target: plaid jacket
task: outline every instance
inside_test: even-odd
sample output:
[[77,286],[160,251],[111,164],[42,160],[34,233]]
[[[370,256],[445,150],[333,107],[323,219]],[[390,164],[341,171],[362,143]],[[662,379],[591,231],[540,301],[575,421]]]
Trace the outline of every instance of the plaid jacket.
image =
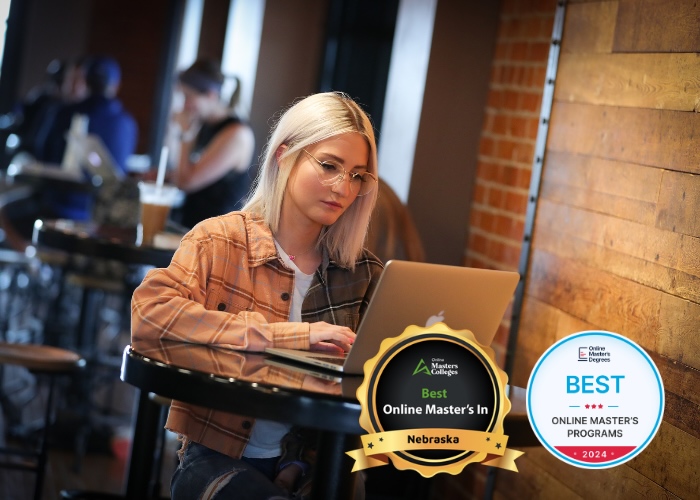
[[[285,267],[278,255],[270,229],[262,219],[244,212],[234,212],[201,222],[183,238],[168,268],[150,270],[132,297],[132,341],[163,339],[212,345],[235,350],[262,351],[268,346],[309,349],[309,323],[319,321],[346,326],[355,331],[371,297],[382,269],[382,263],[367,251],[358,259],[354,272],[329,259],[325,251],[322,263],[315,275],[302,305],[302,323],[288,323],[295,272]],[[211,410],[174,401],[168,419],[167,428],[207,447],[236,458],[241,456],[252,430],[254,419]]]

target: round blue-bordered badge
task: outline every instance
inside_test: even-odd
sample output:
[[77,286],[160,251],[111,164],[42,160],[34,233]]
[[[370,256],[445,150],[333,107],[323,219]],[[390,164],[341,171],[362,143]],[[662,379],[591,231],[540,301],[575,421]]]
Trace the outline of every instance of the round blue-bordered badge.
[[559,459],[577,467],[595,469],[607,468],[623,464],[638,455],[653,439],[662,421],[665,395],[662,380],[657,368],[650,357],[639,345],[619,334],[605,331],[586,331],[570,335],[560,340],[548,349],[537,362],[531,374],[527,389],[527,412],[533,430],[544,447]]

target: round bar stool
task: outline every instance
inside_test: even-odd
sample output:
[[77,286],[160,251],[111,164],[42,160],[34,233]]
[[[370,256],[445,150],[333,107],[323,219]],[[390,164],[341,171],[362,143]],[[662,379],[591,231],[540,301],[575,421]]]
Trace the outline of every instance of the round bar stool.
[[43,427],[40,438],[38,449],[31,451],[8,448],[0,448],[0,456],[9,455],[28,457],[34,463],[15,463],[8,461],[0,460],[0,467],[14,469],[32,471],[36,473],[36,480],[33,499],[37,500],[41,499],[48,452],[48,439],[53,416],[53,405],[55,382],[56,376],[71,374],[85,365],[84,360],[77,354],[69,350],[43,345],[0,342],[0,364],[7,364],[21,366],[35,373],[47,375],[49,382],[49,388]]

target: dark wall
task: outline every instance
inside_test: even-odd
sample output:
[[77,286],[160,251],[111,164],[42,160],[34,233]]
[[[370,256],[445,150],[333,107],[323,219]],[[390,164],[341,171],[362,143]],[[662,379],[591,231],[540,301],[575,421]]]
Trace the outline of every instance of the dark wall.
[[338,90],[345,92],[358,101],[371,116],[376,130],[380,129],[390,62],[399,0],[390,0],[378,2],[374,0],[331,0],[328,14],[326,39],[321,79],[319,86],[320,91]]

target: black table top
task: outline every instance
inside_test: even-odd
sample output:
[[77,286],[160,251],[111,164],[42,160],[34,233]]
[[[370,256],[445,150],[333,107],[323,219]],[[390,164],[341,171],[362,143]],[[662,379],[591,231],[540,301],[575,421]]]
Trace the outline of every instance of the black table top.
[[[361,408],[355,392],[363,381],[363,376],[342,376],[328,373],[323,377],[305,372],[294,365],[264,354],[218,348],[213,346],[163,340],[151,341],[136,341],[124,351],[121,380],[144,390],[181,401],[218,410],[296,424],[319,429],[350,434],[365,434],[359,423]],[[509,444],[513,446],[539,446],[527,419],[525,403],[525,389],[517,387],[509,387],[509,398],[513,407],[504,420],[504,432],[510,436]]]
[[361,406],[354,395],[363,377],[351,376],[331,380],[304,373],[278,363],[270,364],[266,354],[229,350],[211,346],[172,341],[136,341],[124,351],[121,380],[142,389],[166,397],[213,409],[312,427],[317,429],[350,434],[360,434],[364,432],[359,425]]
[[83,222],[60,219],[56,220],[36,220],[33,235],[33,244],[63,251],[71,254],[75,253],[92,257],[116,260],[127,264],[150,265],[157,267],[167,267],[174,253],[174,249],[167,249],[148,246],[140,246],[136,245],[137,233],[136,227],[126,228],[97,224],[93,222]]

